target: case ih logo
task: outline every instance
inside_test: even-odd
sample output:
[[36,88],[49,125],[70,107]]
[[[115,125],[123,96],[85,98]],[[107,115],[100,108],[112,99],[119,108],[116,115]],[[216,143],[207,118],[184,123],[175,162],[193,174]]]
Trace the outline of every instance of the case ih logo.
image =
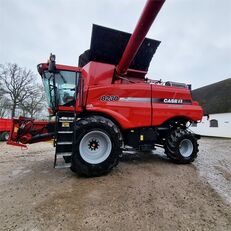
[[100,97],[100,100],[104,102],[113,101],[118,101],[119,100],[119,96],[109,95],[104,95]]
[[170,99],[167,98],[163,99],[163,102],[169,104],[183,104],[183,100],[181,99]]

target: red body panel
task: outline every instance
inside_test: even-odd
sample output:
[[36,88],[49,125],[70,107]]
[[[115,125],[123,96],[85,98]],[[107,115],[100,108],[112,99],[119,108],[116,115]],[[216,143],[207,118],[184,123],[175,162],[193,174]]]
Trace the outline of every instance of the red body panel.
[[158,104],[154,103],[153,105],[152,103],[152,109],[153,113],[152,114],[152,125],[154,126],[158,126],[171,119],[179,117],[184,118],[190,121],[200,121],[203,113],[201,107],[197,105],[188,105],[168,104],[169,105],[162,104]]
[[97,85],[101,86],[110,85],[112,82],[112,80],[114,73],[115,66],[114,65],[101,63],[95,62],[90,62],[82,68],[82,75],[84,78],[84,82],[85,90],[87,90],[88,86],[92,86]]
[[[178,117],[186,118],[187,120],[194,121],[201,120],[203,113],[202,108],[197,103],[193,102],[190,91],[186,88],[180,88],[176,87],[145,83],[144,78],[143,79],[143,83],[140,83],[141,79],[134,78],[130,75],[125,76],[129,81],[124,80],[113,83],[112,82],[115,66],[109,64],[105,64],[94,62],[89,62],[82,70],[82,75],[84,78],[84,105],[87,111],[94,113],[102,113],[114,119],[124,129],[129,129],[138,127],[159,126],[168,120]],[[169,103],[164,103],[163,99],[176,99],[185,101],[186,103],[179,104]],[[101,96],[111,96],[116,97],[116,100],[102,101]],[[129,82],[132,77],[132,83]]]
[[[103,87],[90,87],[88,90],[88,95],[86,105],[86,110],[93,112],[104,113],[113,118],[125,129],[129,128],[138,127],[151,126],[151,102],[146,99],[151,99],[151,85],[147,84],[113,84]],[[101,98],[103,96],[118,96],[118,100],[114,101],[102,101]],[[135,99],[139,100],[139,102],[133,100]]]
[[10,119],[8,119],[0,118],[0,132],[5,132],[5,131],[9,132],[11,129],[12,124],[12,120]]
[[157,85],[152,85],[152,99],[182,99],[188,102],[185,104],[181,104],[163,103],[163,101],[159,102],[155,100],[152,101],[152,126],[158,126],[171,119],[175,117],[180,117],[185,118],[191,121],[196,121],[201,120],[203,113],[202,109],[199,105],[194,103],[192,100],[191,94],[189,90],[188,89],[173,87]]

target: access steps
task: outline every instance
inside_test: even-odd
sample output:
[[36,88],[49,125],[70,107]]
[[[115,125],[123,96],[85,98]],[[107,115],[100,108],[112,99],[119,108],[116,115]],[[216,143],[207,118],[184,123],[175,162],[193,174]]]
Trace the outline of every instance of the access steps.
[[71,166],[71,159],[73,151],[74,141],[74,131],[75,127],[76,115],[74,112],[58,112],[56,116],[56,127],[54,143],[55,148],[54,168],[70,168]]

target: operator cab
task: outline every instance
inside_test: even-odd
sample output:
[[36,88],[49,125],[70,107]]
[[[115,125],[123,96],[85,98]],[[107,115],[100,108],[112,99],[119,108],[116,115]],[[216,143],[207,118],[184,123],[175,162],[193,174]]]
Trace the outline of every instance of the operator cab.
[[79,92],[80,75],[81,69],[77,67],[66,66],[62,65],[55,65],[55,59],[50,58],[54,55],[51,54],[48,64],[38,64],[38,71],[41,75],[44,87],[45,92],[47,97],[48,105],[51,110],[54,114],[60,110],[73,111],[73,109],[76,109],[76,106],[79,100],[79,96],[78,92]]
[[75,106],[76,90],[76,81],[78,81],[78,76],[76,72],[75,72],[60,70],[55,73],[51,73],[48,71],[44,71],[42,77],[45,90],[49,103],[50,107],[54,106],[55,103],[60,106]]

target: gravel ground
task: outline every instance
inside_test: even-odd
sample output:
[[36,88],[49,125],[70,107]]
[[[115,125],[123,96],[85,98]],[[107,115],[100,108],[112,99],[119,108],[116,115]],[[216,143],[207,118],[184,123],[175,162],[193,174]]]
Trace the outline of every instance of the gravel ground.
[[158,230],[215,230],[219,231],[231,229],[231,140],[227,139],[203,138],[200,142],[200,155],[192,165],[176,165],[168,161],[163,154],[163,150],[157,150],[152,154],[126,154],[119,164],[111,173],[106,176],[95,178],[82,178],[74,174],[68,169],[52,169],[54,149],[50,143],[42,143],[31,145],[27,151],[16,147],[8,146],[4,143],[0,143],[0,230],[28,230],[32,231],[49,230]]

